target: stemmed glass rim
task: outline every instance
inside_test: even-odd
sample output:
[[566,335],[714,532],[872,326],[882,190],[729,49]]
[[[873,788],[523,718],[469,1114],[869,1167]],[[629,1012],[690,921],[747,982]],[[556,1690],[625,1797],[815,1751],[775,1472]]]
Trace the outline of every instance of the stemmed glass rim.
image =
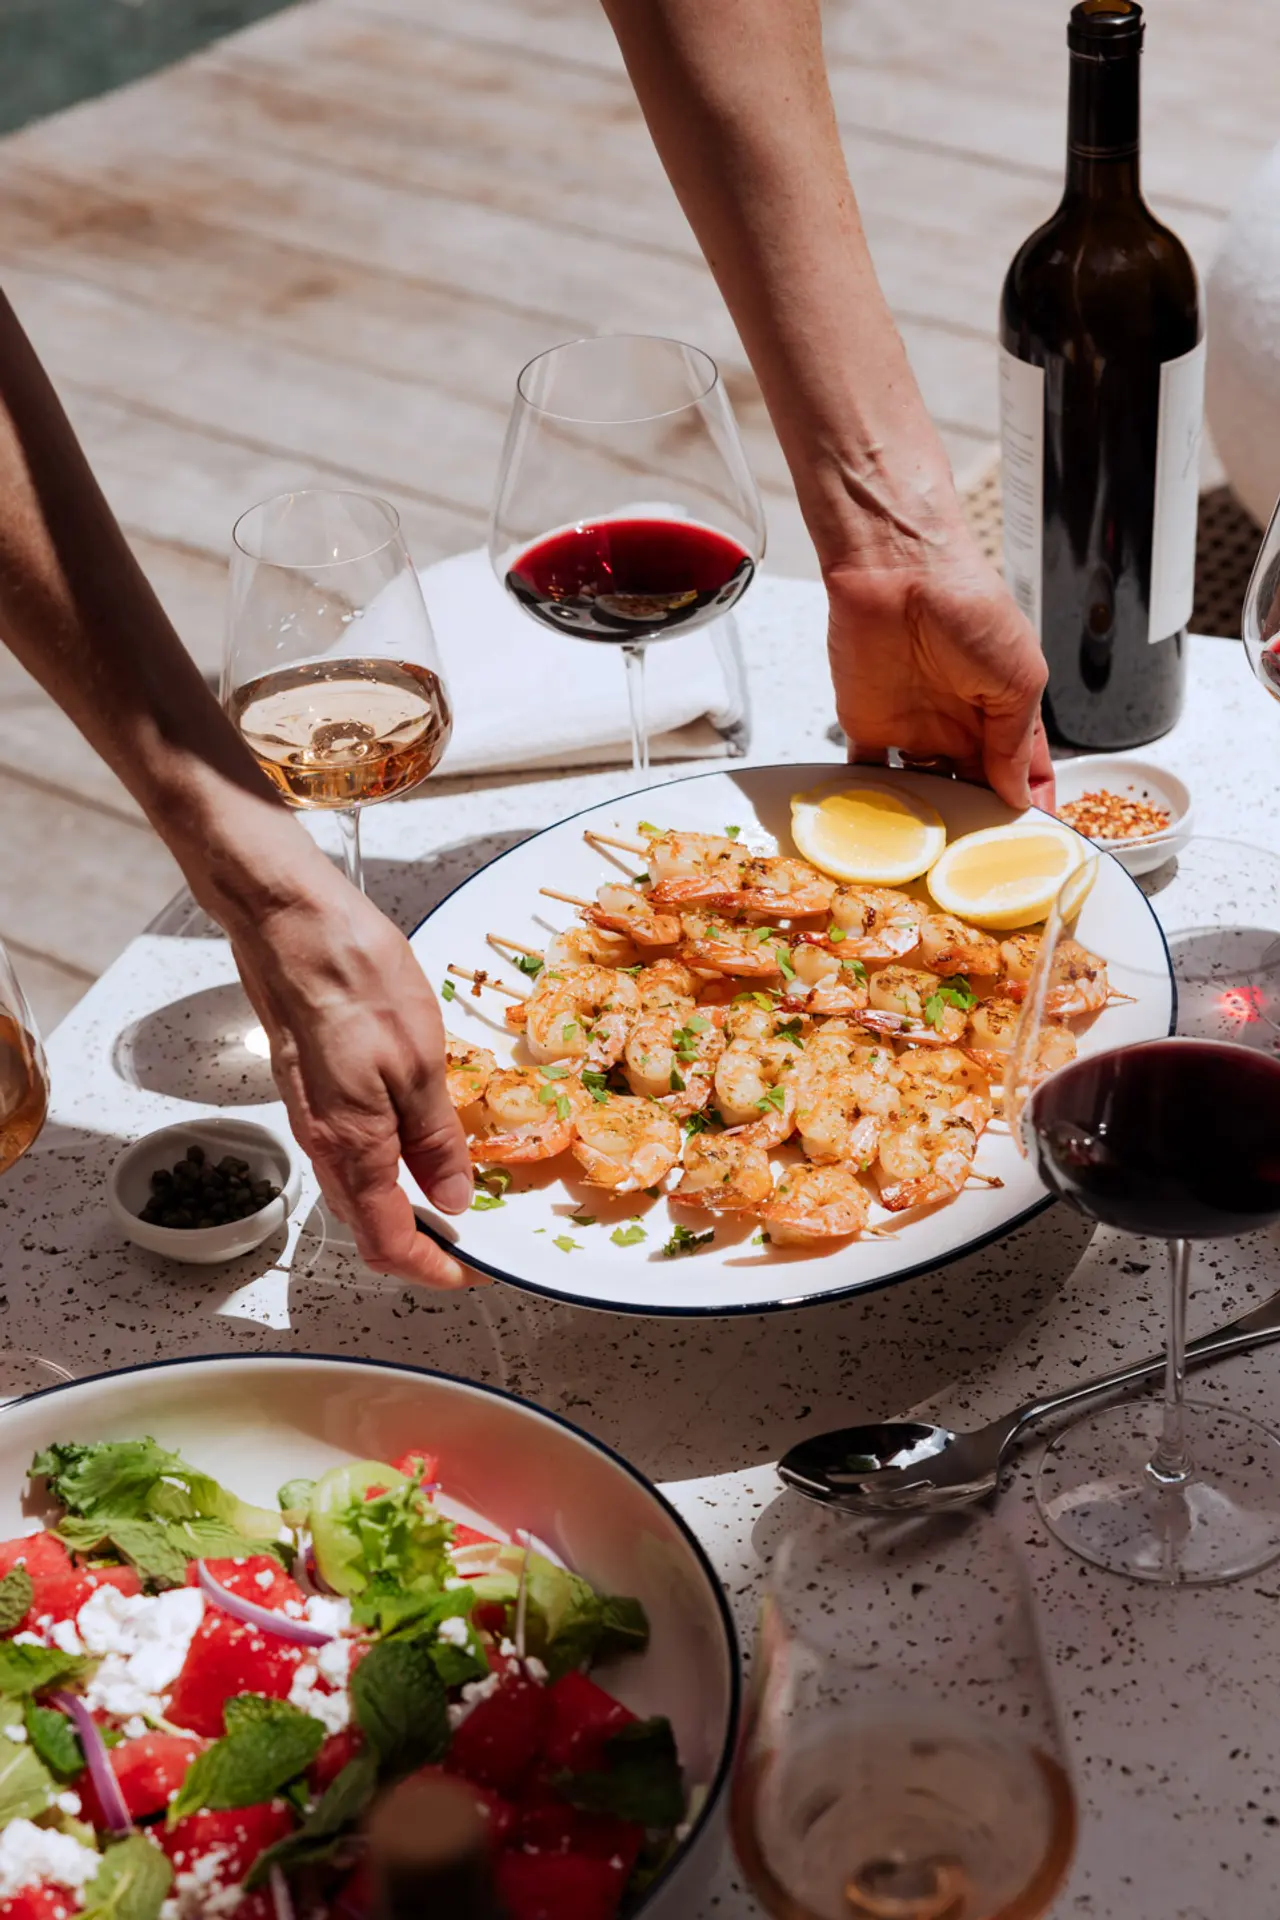
[[[283,490],[256,503],[239,516],[232,528],[232,544],[249,560],[287,572],[307,571],[314,572],[324,569],[349,566],[372,558],[401,541],[401,518],[396,506],[381,496],[351,488],[300,488]],[[251,518],[280,503],[322,500],[355,501],[374,508],[383,515],[387,523],[386,536],[358,553],[345,554],[340,558],[326,557],[313,560],[280,561],[249,542],[244,531]]]
[[1262,648],[1268,643],[1262,631],[1263,611],[1260,604],[1260,587],[1264,571],[1280,557],[1280,498],[1278,498],[1260,545],[1245,593],[1242,609],[1242,637],[1247,647]]
[[[633,332],[605,332],[596,334],[576,336],[541,351],[526,362],[517,376],[516,389],[519,399],[531,412],[572,425],[591,426],[618,426],[639,425],[675,416],[703,403],[720,385],[721,376],[718,364],[706,350],[674,337]],[[532,398],[527,388],[527,379],[541,363],[580,347],[640,341],[652,345],[672,347],[704,364],[707,371],[705,386],[677,405],[629,415],[582,415],[545,405]]]

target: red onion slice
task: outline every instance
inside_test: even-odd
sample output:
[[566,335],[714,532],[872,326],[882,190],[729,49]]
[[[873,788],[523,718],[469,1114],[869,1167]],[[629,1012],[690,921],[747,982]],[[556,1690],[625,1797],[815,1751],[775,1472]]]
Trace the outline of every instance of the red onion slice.
[[54,1704],[71,1718],[78,1734],[92,1782],[108,1829],[115,1835],[132,1834],[133,1824],[120,1785],[116,1777],[101,1733],[85,1702],[72,1694],[59,1691],[50,1696]]
[[220,1583],[212,1574],[203,1559],[196,1562],[198,1581],[207,1598],[232,1617],[296,1646],[315,1647],[327,1644],[337,1636],[328,1631],[245,1599]]
[[275,1920],[295,1920],[295,1911],[289,1887],[282,1869],[277,1865],[273,1865],[269,1873],[269,1884]]

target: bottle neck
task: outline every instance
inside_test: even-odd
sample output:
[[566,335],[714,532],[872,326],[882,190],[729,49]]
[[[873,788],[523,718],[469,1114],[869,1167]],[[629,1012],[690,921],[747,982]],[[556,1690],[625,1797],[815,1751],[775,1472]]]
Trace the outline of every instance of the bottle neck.
[[1100,58],[1072,51],[1070,62],[1066,191],[1068,198],[1107,199],[1140,198],[1139,152],[1140,130],[1140,54],[1136,48],[1125,56]]

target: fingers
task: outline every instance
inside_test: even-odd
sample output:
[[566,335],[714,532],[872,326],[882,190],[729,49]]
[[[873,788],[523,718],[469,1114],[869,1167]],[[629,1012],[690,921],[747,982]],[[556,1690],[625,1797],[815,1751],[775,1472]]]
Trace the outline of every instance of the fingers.
[[1005,708],[985,711],[982,754],[984,774],[989,785],[1010,805],[1020,810],[1032,805],[1030,772],[1035,734],[1039,721],[1039,697],[1037,692]]
[[389,1158],[384,1146],[365,1149],[313,1151],[313,1163],[329,1208],[350,1227],[361,1259],[372,1271],[441,1290],[458,1290],[485,1278],[464,1267],[433,1239],[422,1232],[408,1196],[398,1182],[398,1153]]
[[443,1047],[410,1089],[395,1089],[400,1125],[400,1147],[405,1162],[425,1194],[440,1211],[450,1215],[467,1211],[473,1195],[473,1174],[465,1134],[447,1093]]
[[1050,813],[1056,813],[1056,790],[1054,769],[1047,737],[1042,718],[1037,717],[1033,738],[1029,774],[1029,779],[1033,803]]

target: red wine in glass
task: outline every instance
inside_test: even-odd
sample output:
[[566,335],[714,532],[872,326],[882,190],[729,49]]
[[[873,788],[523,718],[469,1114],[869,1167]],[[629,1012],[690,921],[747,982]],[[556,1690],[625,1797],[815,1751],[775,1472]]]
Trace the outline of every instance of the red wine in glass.
[[725,613],[740,599],[752,580],[755,562],[741,545],[713,528],[687,520],[636,517],[604,519],[575,525],[539,540],[520,553],[505,573],[505,587],[527,612],[548,627],[581,638],[617,644],[659,638]]
[[1044,1082],[1033,1094],[1025,1118],[1030,1153],[1045,1184],[1086,1216],[1134,1234],[1175,1241],[1234,1236],[1280,1221],[1280,1060],[1242,1046],[1175,1039],[1136,1045],[1080,1059]]

